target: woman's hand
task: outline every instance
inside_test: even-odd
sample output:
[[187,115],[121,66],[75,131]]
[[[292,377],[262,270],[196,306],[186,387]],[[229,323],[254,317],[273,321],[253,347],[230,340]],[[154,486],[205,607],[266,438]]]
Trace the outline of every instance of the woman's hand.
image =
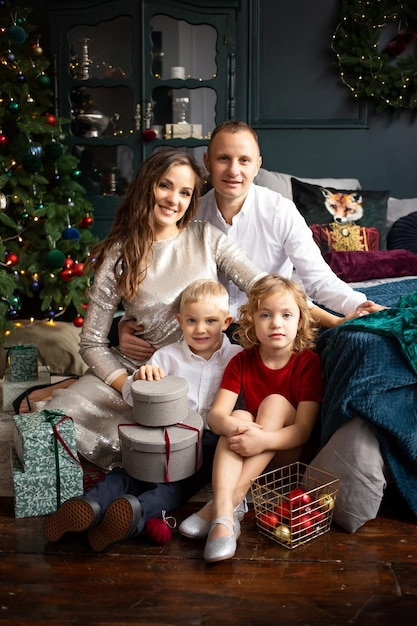
[[119,349],[122,354],[129,358],[139,362],[149,360],[155,351],[155,348],[147,341],[140,337],[140,334],[143,333],[143,326],[138,325],[134,320],[121,320],[118,325],[119,343]]

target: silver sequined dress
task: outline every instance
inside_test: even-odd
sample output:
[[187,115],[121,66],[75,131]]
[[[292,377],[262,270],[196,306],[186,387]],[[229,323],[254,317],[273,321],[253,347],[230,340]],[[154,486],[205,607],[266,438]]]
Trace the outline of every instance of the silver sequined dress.
[[[114,269],[120,247],[115,247],[108,255],[94,277],[94,282],[89,294],[89,305],[80,340],[80,353],[90,368],[84,376],[67,389],[55,391],[53,397],[44,408],[48,409],[59,408],[74,419],[78,450],[87,459],[106,470],[121,464],[118,431],[118,424],[131,419],[131,408],[123,400],[121,394],[104,381],[111,382],[117,372],[122,373],[125,363],[123,357],[108,347],[108,333],[120,301],[117,291]],[[264,274],[248,258],[244,252],[236,248],[226,235],[208,222],[192,222],[187,228],[171,239],[155,242],[153,246],[154,259],[132,302],[123,302],[126,319],[133,319],[144,328],[143,338],[157,348],[179,339],[181,335],[176,318],[181,291],[193,281],[200,278],[217,279],[217,271],[223,271],[241,290],[248,291],[252,283]]]

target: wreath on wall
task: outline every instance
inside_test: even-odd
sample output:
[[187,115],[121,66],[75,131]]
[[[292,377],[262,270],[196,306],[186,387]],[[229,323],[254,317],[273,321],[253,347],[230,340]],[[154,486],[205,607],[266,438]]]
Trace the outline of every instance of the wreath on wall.
[[[343,0],[340,19],[332,40],[331,48],[336,55],[341,81],[350,91],[354,98],[367,98],[375,100],[377,104],[376,110],[395,109],[398,113],[407,109],[417,109],[417,59],[415,53],[417,49],[417,2],[413,0],[409,1],[394,0]],[[390,36],[386,42],[386,34]]]

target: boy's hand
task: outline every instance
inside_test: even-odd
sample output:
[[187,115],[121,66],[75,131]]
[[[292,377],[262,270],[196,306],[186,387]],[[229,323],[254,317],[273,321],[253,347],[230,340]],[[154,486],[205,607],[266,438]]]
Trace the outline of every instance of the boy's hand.
[[134,381],[139,380],[160,380],[164,377],[164,373],[163,369],[157,366],[153,365],[142,365],[134,374],[133,379]]

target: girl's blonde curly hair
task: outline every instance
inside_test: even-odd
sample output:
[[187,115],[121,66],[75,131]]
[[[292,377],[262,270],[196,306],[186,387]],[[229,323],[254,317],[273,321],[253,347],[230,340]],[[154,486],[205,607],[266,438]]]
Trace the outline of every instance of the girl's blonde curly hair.
[[263,300],[275,294],[281,294],[290,293],[294,298],[300,312],[299,329],[296,337],[294,341],[293,350],[298,352],[315,346],[315,340],[319,327],[316,319],[312,316],[310,307],[308,305],[305,293],[295,281],[284,278],[276,274],[271,273],[258,280],[252,287],[250,291],[247,303],[241,306],[240,312],[240,316],[237,322],[240,327],[235,331],[235,335],[241,345],[246,349],[251,349],[256,347],[260,343],[255,332],[254,319],[254,315],[259,309]]

